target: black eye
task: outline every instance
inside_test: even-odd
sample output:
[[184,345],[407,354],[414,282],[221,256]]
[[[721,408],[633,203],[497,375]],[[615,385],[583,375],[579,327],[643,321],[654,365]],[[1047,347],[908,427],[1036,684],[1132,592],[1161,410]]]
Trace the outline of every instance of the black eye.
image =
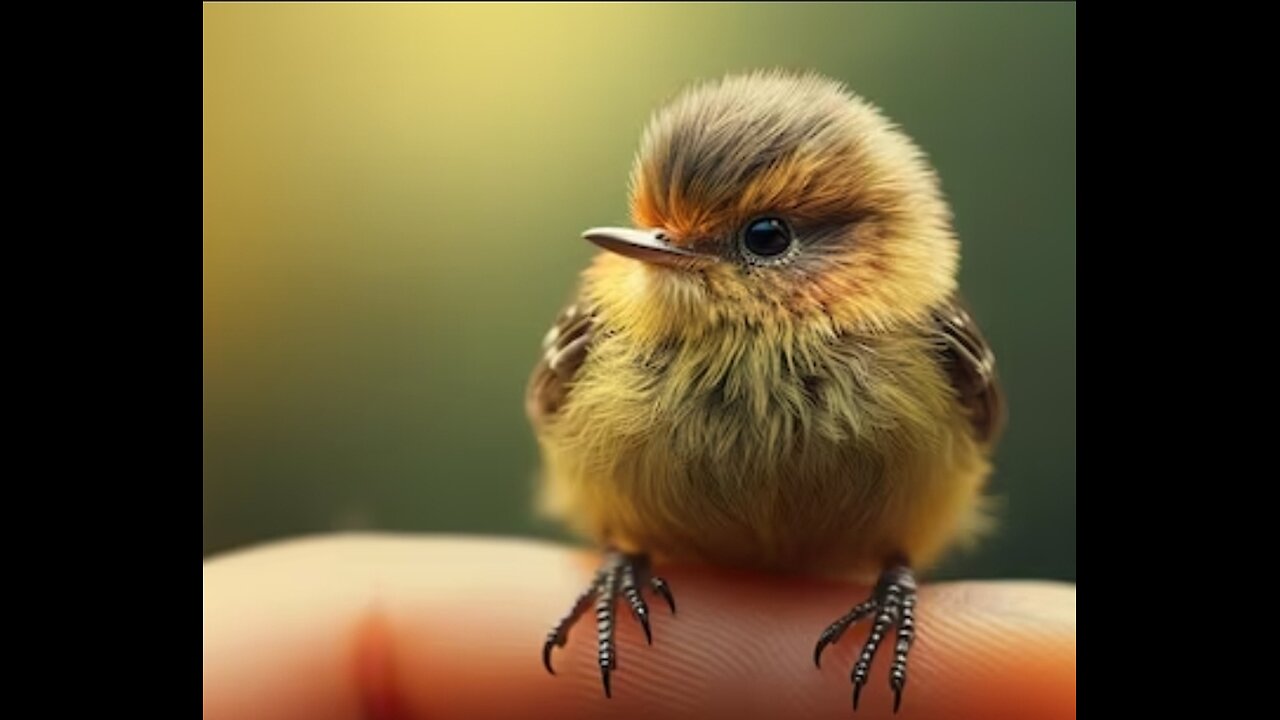
[[747,251],[756,256],[770,258],[778,256],[784,253],[792,246],[792,236],[790,230],[782,220],[774,218],[763,218],[751,221],[744,230],[743,245]]

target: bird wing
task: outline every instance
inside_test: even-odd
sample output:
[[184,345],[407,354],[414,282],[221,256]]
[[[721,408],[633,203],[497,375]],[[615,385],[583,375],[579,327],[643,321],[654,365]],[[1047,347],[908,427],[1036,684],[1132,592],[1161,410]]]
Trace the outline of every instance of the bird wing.
[[932,311],[933,329],[942,339],[942,363],[962,405],[968,413],[977,439],[985,443],[994,443],[999,439],[1004,429],[1006,410],[1002,389],[996,375],[994,353],[968,309],[967,304],[959,293],[955,293]]
[[580,302],[574,302],[563,309],[544,338],[542,344],[543,354],[533,371],[526,390],[526,412],[535,427],[541,426],[555,415],[562,405],[577,373],[587,358],[595,332],[594,310]]

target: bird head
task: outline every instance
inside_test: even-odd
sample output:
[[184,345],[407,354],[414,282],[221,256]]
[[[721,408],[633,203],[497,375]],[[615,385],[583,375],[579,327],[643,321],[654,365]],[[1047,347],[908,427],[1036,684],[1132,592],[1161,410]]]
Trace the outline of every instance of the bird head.
[[919,316],[954,289],[959,250],[935,174],[914,143],[875,108],[834,81],[815,74],[758,72],[731,76],[687,90],[655,114],[644,133],[631,178],[631,227],[589,229],[583,237],[605,249],[588,272],[599,302],[616,307],[615,315],[660,335],[704,331],[715,326],[766,327],[786,334],[799,322],[829,332],[882,330]]

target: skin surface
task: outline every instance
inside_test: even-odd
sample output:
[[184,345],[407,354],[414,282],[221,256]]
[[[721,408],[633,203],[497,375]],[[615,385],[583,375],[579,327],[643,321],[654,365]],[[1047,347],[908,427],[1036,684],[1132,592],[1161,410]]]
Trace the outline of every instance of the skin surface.
[[[619,624],[620,680],[611,701],[601,696],[591,627],[578,628],[557,658],[557,678],[548,677],[535,656],[548,622],[589,579],[599,555],[545,543],[509,539],[375,535],[338,535],[280,543],[216,557],[204,564],[204,720],[329,720],[547,717],[562,718],[849,718],[849,663],[867,630],[856,629],[829,650],[819,672],[808,658],[816,632],[868,588],[809,579],[784,578],[695,566],[661,566],[679,600],[679,615],[654,612],[654,646],[645,646],[639,627],[623,616]],[[912,653],[912,678],[899,718],[1065,719],[1075,717],[1075,593],[1073,585],[1029,582],[965,582],[922,586],[920,597],[921,632]],[[888,696],[864,696],[858,719],[891,718]],[[872,670],[872,684],[882,685],[888,659],[880,659]]]

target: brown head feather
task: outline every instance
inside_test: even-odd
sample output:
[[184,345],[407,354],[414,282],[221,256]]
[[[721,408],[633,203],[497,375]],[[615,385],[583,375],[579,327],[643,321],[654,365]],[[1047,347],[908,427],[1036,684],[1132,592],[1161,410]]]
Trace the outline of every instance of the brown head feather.
[[773,71],[731,76],[690,89],[656,113],[645,133],[632,174],[631,209],[637,227],[666,229],[677,244],[734,259],[742,229],[756,217],[782,216],[796,231],[800,250],[786,263],[745,273],[721,269],[706,274],[708,294],[736,302],[743,296],[757,296],[772,306],[807,307],[830,315],[837,324],[872,329],[926,316],[927,309],[953,291],[958,249],[950,228],[950,214],[938,188],[936,176],[915,145],[873,106],[823,76]]

